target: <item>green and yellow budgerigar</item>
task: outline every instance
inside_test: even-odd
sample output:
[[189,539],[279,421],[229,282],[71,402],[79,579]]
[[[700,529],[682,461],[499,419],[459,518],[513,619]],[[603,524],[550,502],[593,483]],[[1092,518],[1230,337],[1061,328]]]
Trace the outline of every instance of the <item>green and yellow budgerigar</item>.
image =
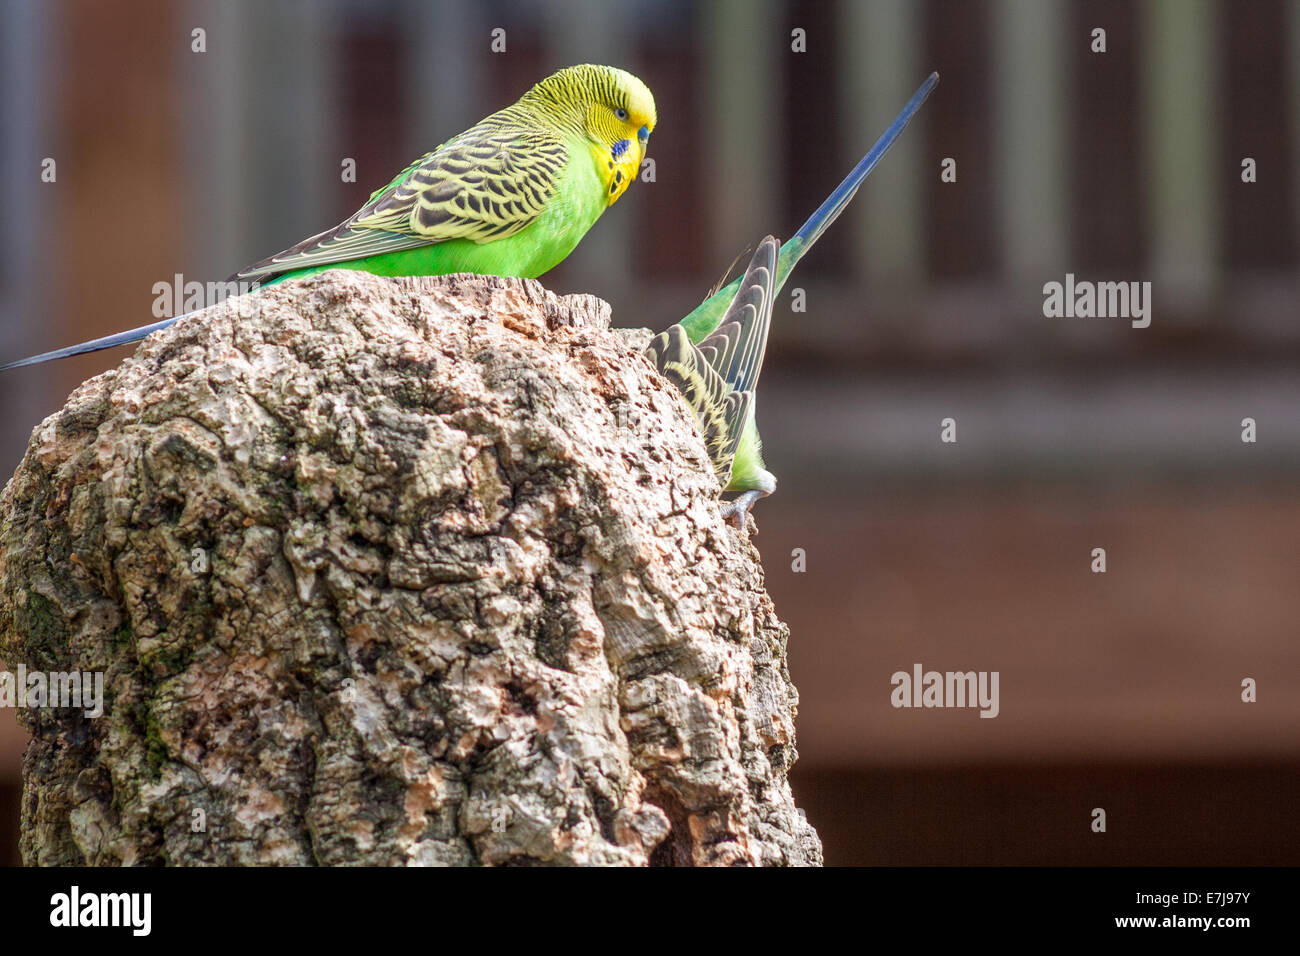
[[[780,291],[796,264],[851,201],[858,188],[882,158],[940,80],[938,74],[932,72],[870,150],[792,238],[775,251],[775,239],[764,239],[744,275],[711,296],[673,327],[654,339],[646,351],[663,375],[676,385],[692,408],[724,491],[741,492],[735,499],[724,504],[722,513],[740,527],[753,503],[776,490],[776,477],[766,469],[756,422],[756,385],[770,325],[771,299]],[[745,354],[747,361],[737,364],[723,357]]]
[[[626,71],[606,66],[582,65],[561,70],[538,83],[513,104],[493,114],[413,162],[342,223],[235,273],[231,280],[255,281],[264,286],[331,268],[353,269],[388,276],[439,275],[460,272],[533,278],[545,273],[569,254],[604,211],[619,198],[638,174],[657,115],[653,95],[643,82]],[[28,365],[136,341],[182,318],[178,316],[143,327],[3,365],[0,369]]]
[[692,341],[682,323],[675,324],[652,340],[645,350],[661,374],[676,387],[692,410],[715,472],[724,489],[735,489],[736,478],[754,479],[770,490],[766,491],[746,489],[741,497],[724,505],[724,517],[733,516],[739,527],[753,499],[775,488],[775,479],[762,467],[762,460],[742,459],[742,440],[754,423],[755,390],[765,354],[774,298],[779,242],[768,235],[759,244],[724,313],[714,330],[697,344]]

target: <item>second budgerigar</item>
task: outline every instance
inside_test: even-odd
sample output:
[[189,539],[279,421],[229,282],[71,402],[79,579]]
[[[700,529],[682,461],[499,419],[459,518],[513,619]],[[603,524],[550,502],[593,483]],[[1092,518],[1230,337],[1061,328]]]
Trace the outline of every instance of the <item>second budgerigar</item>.
[[[932,72],[871,149],[790,240],[778,247],[770,236],[763,240],[744,275],[708,297],[702,304],[651,343],[646,351],[659,369],[681,392],[692,408],[724,491],[740,492],[736,498],[724,504],[722,513],[739,527],[756,500],[775,491],[776,477],[765,467],[756,419],[756,384],[766,346],[773,298],[780,291],[796,264],[840,214],[940,80],[938,74]],[[744,356],[739,363],[730,356]]]

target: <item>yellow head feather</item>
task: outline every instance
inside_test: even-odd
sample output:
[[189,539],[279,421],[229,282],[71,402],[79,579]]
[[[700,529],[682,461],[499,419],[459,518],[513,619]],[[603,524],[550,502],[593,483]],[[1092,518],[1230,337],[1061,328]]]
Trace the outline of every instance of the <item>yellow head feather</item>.
[[645,155],[649,135],[657,125],[657,113],[652,93],[641,80],[627,71],[611,67],[585,64],[561,70],[537,83],[521,102],[528,100],[588,139],[609,205],[618,199],[637,175]]

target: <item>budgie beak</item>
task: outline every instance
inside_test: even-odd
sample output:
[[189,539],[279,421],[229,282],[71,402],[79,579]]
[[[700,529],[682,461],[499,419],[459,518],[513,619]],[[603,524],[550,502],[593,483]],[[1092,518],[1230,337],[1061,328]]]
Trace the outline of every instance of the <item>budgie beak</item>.
[[643,126],[636,141],[625,139],[616,143],[612,155],[605,156],[605,183],[607,191],[607,203],[612,204],[618,199],[639,174],[641,164],[645,156],[646,140],[648,133]]

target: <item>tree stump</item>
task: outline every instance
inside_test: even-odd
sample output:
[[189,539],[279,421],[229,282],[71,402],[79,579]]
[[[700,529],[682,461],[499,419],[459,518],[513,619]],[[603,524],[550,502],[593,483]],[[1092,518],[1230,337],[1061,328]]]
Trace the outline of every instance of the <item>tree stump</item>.
[[469,864],[768,865],[821,863],[820,843],[790,794],[797,696],[786,667],[787,628],[777,619],[754,547],[719,518],[716,483],[687,407],[640,353],[650,333],[609,330],[609,306],[590,296],[555,297],[533,281],[467,276],[395,280],[338,270],[223,303],[151,337],[122,365],[85,383],[37,429],[0,505],[0,655],[12,670],[102,672],[105,710],[36,708],[19,711],[33,738],[25,756],[21,847],[27,864]]

